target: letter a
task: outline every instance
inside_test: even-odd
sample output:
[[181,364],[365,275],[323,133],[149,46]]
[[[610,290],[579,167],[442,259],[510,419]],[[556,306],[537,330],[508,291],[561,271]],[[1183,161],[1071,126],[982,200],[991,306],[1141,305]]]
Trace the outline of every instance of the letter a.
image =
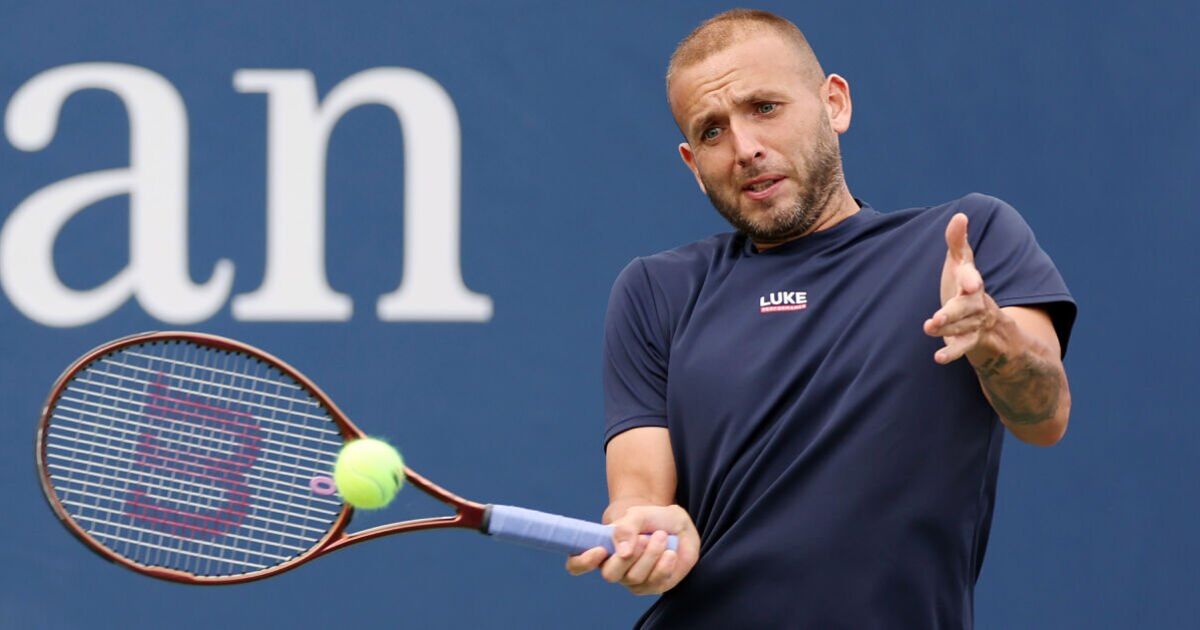
[[[187,324],[210,318],[224,303],[232,285],[233,265],[229,260],[219,260],[209,281],[201,286],[192,282],[188,268],[187,227],[187,120],[183,101],[172,85],[160,75],[140,67],[114,63],[78,63],[48,70],[34,77],[15,93],[6,112],[5,129],[10,142],[21,151],[40,151],[54,138],[62,105],[69,96],[82,89],[104,89],[119,97],[128,111],[130,133],[130,168],[98,171],[70,177],[47,186],[30,195],[13,210],[0,233],[0,284],[19,311],[46,326],[67,327],[84,325],[106,316],[133,295],[149,314],[168,323]],[[81,292],[63,285],[53,264],[54,242],[69,218],[98,201],[123,194],[130,196],[130,261],[126,267],[98,287]]]

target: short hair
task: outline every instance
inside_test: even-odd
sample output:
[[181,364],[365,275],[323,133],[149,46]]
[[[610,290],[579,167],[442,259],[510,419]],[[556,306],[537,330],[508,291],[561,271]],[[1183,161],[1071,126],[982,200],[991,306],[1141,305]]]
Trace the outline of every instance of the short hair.
[[738,8],[721,13],[703,22],[679,43],[671,56],[666,75],[666,84],[669,99],[670,82],[679,70],[700,63],[712,55],[746,39],[748,35],[766,30],[776,33],[797,48],[805,68],[814,84],[818,84],[824,80],[824,73],[804,34],[794,23],[773,13],[762,10]]

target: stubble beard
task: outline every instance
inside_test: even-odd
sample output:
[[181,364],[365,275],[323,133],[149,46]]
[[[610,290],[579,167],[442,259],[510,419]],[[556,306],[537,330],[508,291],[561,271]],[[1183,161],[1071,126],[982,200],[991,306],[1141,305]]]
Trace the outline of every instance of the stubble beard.
[[[716,186],[705,185],[709,199],[718,212],[736,229],[746,235],[756,244],[779,244],[803,235],[824,215],[843,180],[839,147],[833,139],[833,132],[826,120],[824,128],[818,138],[809,167],[798,184],[802,187],[790,204],[752,218],[741,212],[737,203],[742,190],[734,190],[732,200]],[[752,178],[761,173],[747,172],[745,178]]]

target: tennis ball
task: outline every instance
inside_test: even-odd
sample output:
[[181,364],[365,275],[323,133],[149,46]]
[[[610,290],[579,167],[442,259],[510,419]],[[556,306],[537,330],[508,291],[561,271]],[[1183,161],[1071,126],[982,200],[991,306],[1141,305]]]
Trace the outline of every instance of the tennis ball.
[[343,499],[356,508],[375,509],[387,506],[395,496],[404,481],[404,465],[401,456],[392,446],[381,440],[373,438],[360,438],[347,443],[339,453],[334,470],[334,482]]

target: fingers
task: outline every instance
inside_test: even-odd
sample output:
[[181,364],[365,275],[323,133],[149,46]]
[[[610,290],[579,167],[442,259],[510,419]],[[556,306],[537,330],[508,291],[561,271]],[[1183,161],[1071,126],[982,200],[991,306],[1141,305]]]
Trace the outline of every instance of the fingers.
[[961,296],[953,299],[923,324],[926,335],[943,338],[946,345],[934,354],[934,361],[944,365],[959,359],[972,347],[976,344],[987,321],[986,307],[980,294]]
[[960,342],[952,339],[948,342],[946,346],[935,352],[934,359],[938,364],[945,365],[957,360],[965,354],[970,344]]
[[956,262],[973,262],[973,252],[967,240],[968,222],[967,216],[962,213],[957,213],[952,217],[947,226],[945,236],[949,258]]
[[664,531],[660,530],[648,537],[642,536],[647,542],[644,550],[619,582],[636,595],[658,594],[664,592],[674,586],[679,580],[675,570],[679,563],[679,555],[677,551],[667,549],[668,534]]
[[[699,555],[699,537],[689,515],[681,506],[651,506],[630,508],[622,517],[612,523],[615,553],[603,561],[600,567],[601,577],[610,582],[618,582],[635,594],[641,595],[662,593],[676,585],[694,567]],[[669,534],[677,536],[678,550],[667,550]]]
[[569,556],[566,562],[566,569],[573,575],[580,575],[597,569],[601,564],[609,555],[606,549],[602,547],[596,547],[574,556]]
[[623,516],[612,523],[614,546],[618,557],[626,558],[629,554],[622,551],[631,550],[639,544],[645,545],[648,541],[648,534],[661,530],[668,533],[678,533],[694,527],[687,513],[678,506],[639,506],[628,509]]
[[986,306],[982,294],[977,293],[970,295],[965,295],[953,298],[924,322],[924,331],[931,336],[942,336],[962,334],[973,329],[959,324],[965,321],[979,319],[976,325],[982,324]]
[[925,334],[944,338],[946,346],[935,352],[934,361],[943,365],[957,360],[980,343],[981,335],[989,325],[988,305],[990,300],[984,291],[984,283],[981,275],[974,264],[974,254],[968,240],[968,217],[962,213],[956,213],[947,224],[945,234],[947,257],[943,269],[941,283],[941,299],[944,306],[923,323]]
[[624,539],[616,544],[616,553],[603,562],[600,568],[602,578],[611,583],[616,583],[622,581],[629,570],[645,551],[649,536],[635,536],[632,541]]
[[962,336],[980,331],[985,322],[985,317],[981,314],[966,317],[952,322],[939,325],[932,324],[933,320],[927,320],[926,325],[926,332],[929,336],[940,337]]
[[620,581],[628,587],[638,587],[646,583],[651,574],[655,569],[666,550],[668,536],[665,531],[659,530],[649,537],[645,550],[641,555],[632,565]]
[[619,582],[624,578],[631,567],[639,560],[650,538],[641,534],[647,517],[645,510],[636,507],[628,509],[623,516],[612,523],[613,533],[614,554],[604,562],[601,568],[601,575],[607,581],[613,583]]
[[665,550],[660,559],[645,582],[649,593],[660,593],[674,586],[677,581],[675,577],[675,569],[679,562],[679,555],[677,551]]

